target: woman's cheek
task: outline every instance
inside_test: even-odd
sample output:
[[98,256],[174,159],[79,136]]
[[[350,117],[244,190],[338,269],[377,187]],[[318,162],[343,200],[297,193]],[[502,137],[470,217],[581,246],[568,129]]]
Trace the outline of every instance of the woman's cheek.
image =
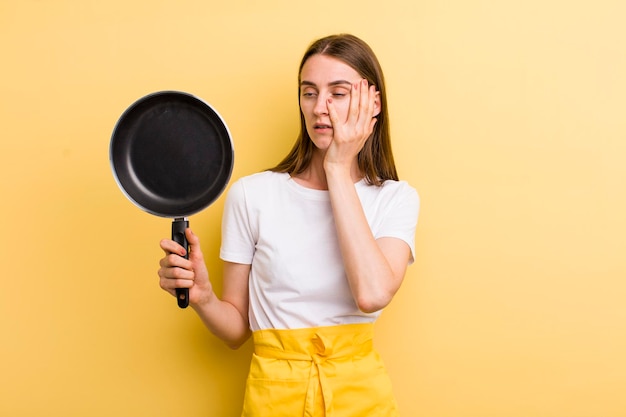
[[349,100],[341,100],[337,102],[336,103],[335,108],[336,108],[339,120],[346,122],[348,118],[349,102]]

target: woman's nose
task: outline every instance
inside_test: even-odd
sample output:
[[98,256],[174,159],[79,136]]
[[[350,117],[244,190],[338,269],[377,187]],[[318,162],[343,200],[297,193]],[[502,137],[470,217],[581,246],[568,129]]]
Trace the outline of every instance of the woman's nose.
[[314,109],[314,114],[317,115],[323,115],[328,114],[328,108],[327,101],[326,97],[321,94],[319,94],[316,101]]

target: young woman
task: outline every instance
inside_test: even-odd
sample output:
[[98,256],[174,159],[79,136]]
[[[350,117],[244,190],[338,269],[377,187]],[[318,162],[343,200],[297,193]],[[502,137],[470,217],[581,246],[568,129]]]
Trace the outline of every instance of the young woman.
[[292,151],[275,168],[239,179],[231,187],[226,199],[222,231],[223,289],[221,299],[213,292],[197,236],[187,229],[190,254],[186,261],[184,248],[167,238],[160,243],[166,256],[160,261],[160,286],[174,296],[176,288],[189,288],[189,301],[209,330],[235,349],[253,335],[254,349],[242,413],[244,417],[314,416],[353,417],[372,416],[382,417],[398,415],[388,376],[376,351],[372,347],[373,323],[401,285],[407,266],[414,260],[414,237],[420,201],[415,190],[397,176],[391,149],[384,79],[379,63],[368,45],[353,35],[335,35],[316,40],[302,58],[298,79],[301,131]]

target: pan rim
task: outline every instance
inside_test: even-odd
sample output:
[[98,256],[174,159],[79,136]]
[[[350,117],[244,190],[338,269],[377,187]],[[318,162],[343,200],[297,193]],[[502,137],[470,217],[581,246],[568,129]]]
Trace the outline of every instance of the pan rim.
[[[234,165],[234,150],[231,132],[221,114],[205,100],[193,94],[178,90],[161,90],[142,96],[125,109],[115,124],[109,146],[109,161],[116,183],[127,199],[144,211],[160,217],[175,218],[191,216],[203,210],[218,199],[226,188],[231,178]],[[218,173],[215,180],[198,193],[194,193],[193,199],[189,200],[166,198],[152,191],[137,178],[131,181],[132,188],[123,176],[131,177],[136,176],[131,162],[125,161],[127,167],[123,170],[120,166],[120,159],[118,149],[122,140],[123,130],[128,122],[142,106],[158,106],[163,100],[179,101],[187,105],[191,103],[195,110],[201,110],[203,116],[208,118],[217,132],[213,141],[219,143],[223,157],[220,161]],[[123,159],[131,158],[127,153]],[[137,188],[141,189],[138,193]]]

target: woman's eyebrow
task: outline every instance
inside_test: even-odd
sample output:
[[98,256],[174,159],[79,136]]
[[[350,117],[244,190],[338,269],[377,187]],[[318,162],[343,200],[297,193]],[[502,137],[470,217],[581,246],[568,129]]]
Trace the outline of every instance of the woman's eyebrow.
[[[351,85],[353,84],[349,81],[345,80],[335,80],[337,81],[333,81],[328,84],[329,86],[346,85]],[[317,85],[313,82],[305,80],[300,81],[300,86],[310,86],[317,87]]]

